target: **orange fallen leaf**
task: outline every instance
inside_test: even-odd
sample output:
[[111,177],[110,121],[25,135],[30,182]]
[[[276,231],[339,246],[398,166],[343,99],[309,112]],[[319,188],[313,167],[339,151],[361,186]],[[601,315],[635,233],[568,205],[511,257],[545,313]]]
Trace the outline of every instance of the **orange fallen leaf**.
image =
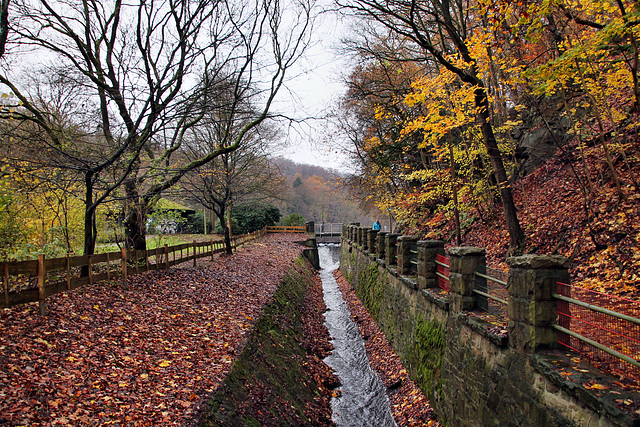
[[583,383],[583,386],[587,389],[593,389],[602,390],[610,388],[601,384],[595,383],[592,385],[586,384],[588,383]]

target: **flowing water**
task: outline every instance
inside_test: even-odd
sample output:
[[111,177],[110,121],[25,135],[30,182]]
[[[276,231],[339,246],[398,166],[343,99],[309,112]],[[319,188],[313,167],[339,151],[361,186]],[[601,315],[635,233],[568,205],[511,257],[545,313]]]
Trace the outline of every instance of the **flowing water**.
[[325,323],[333,339],[334,351],[324,360],[335,372],[341,381],[341,396],[332,399],[333,421],[339,426],[395,426],[396,424],[390,412],[390,403],[384,386],[376,373],[370,367],[363,340],[359,334],[357,325],[351,320],[349,310],[332,273],[339,265],[339,245],[326,244],[318,246],[321,269],[320,276],[323,284],[324,298],[327,309],[325,316]]

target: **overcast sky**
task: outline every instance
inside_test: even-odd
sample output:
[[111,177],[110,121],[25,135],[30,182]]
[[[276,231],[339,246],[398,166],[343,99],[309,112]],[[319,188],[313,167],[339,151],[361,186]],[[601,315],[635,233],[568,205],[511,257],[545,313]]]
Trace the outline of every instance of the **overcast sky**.
[[[288,93],[281,93],[280,99],[275,108],[297,118],[308,117],[322,117],[327,115],[335,106],[338,99],[346,89],[342,82],[351,67],[347,58],[339,54],[340,41],[345,32],[343,20],[338,18],[335,13],[324,13],[318,18],[313,35],[313,44],[289,76],[293,79],[287,83]],[[348,169],[344,154],[329,151],[329,144],[323,143],[330,128],[325,121],[311,119],[288,132],[288,145],[281,155],[299,163],[304,163],[342,170]]]

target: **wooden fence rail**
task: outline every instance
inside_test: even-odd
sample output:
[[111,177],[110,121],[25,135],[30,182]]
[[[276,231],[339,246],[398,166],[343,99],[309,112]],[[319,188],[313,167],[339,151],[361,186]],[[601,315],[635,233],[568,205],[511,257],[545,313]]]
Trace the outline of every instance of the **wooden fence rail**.
[[266,226],[266,231],[270,233],[277,232],[294,232],[305,233],[306,231],[306,227],[304,226]]
[[[149,250],[123,250],[116,252],[78,256],[46,259],[43,255],[39,255],[38,259],[15,262],[0,262],[0,270],[3,275],[3,297],[0,297],[0,309],[38,301],[41,314],[45,315],[47,311],[46,298],[57,293],[106,280],[110,280],[119,277],[125,284],[128,276],[152,270],[168,269],[172,266],[193,260],[194,267],[197,259],[210,256],[213,261],[214,254],[225,252],[224,242],[221,240],[204,242],[197,242],[161,247]],[[258,231],[233,237],[231,242],[233,250],[267,233],[267,228]]]

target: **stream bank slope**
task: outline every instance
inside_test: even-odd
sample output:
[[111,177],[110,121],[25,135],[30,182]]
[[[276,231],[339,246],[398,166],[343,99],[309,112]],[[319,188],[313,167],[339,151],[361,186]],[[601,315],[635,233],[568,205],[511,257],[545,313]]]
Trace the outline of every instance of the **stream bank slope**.
[[281,284],[259,318],[243,351],[233,365],[229,374],[210,400],[202,421],[202,426],[235,425],[332,425],[330,403],[331,389],[338,385],[338,381],[329,368],[322,360],[332,349],[322,314],[325,310],[320,280],[306,259],[299,257],[287,272]]

